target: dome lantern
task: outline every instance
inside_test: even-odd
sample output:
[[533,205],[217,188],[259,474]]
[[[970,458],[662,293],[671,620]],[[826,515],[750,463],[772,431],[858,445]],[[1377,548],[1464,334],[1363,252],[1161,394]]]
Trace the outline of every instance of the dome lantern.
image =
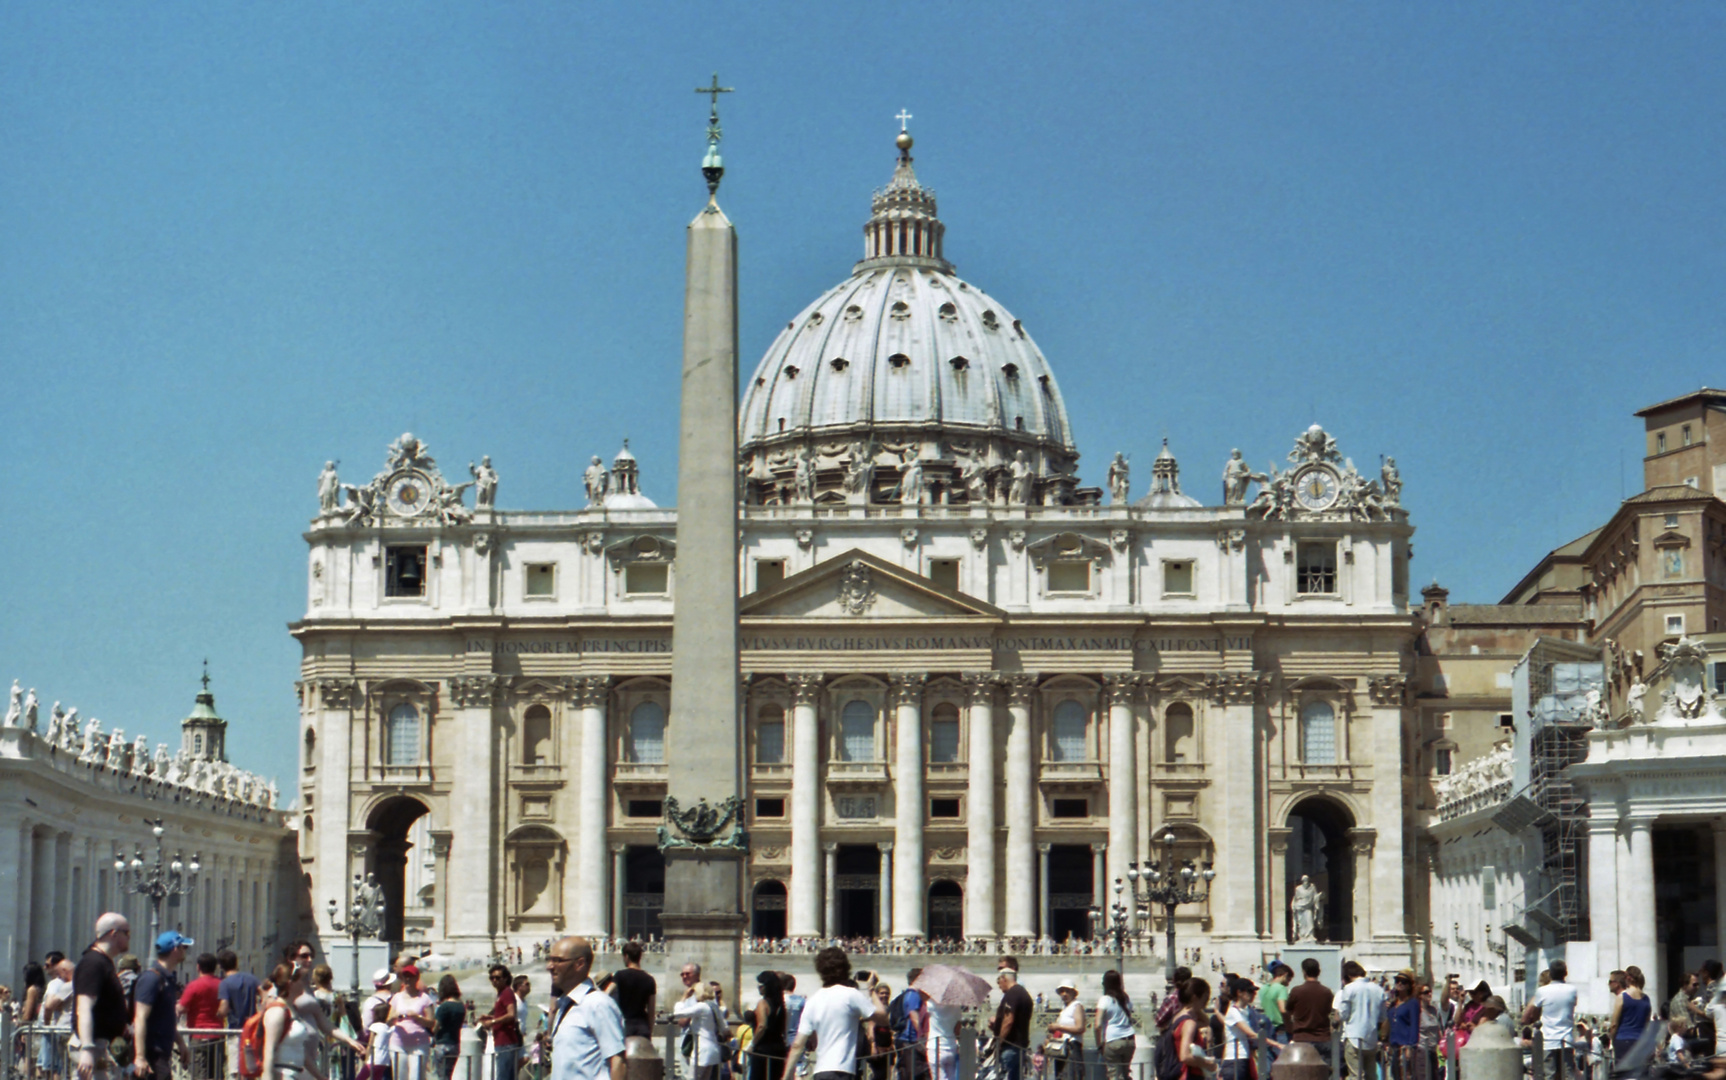
[[926,267],[950,274],[954,267],[943,258],[944,225],[938,219],[934,192],[921,186],[916,176],[910,151],[914,140],[904,125],[911,117],[902,110],[899,117],[902,127],[896,139],[899,154],[893,175],[887,186],[875,192],[872,198],[872,215],[864,227],[865,257],[857,265],[858,269],[892,266]]

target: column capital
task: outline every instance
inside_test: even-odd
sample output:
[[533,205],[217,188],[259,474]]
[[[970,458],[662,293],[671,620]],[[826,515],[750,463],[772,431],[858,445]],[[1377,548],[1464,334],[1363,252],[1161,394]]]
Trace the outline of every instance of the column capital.
[[1347,831],[1347,835],[1354,853],[1358,855],[1371,855],[1376,844],[1377,830],[1370,828],[1355,828]]
[[621,843],[614,843],[610,845],[611,852],[615,855],[624,855],[627,853],[628,845]]
[[1140,673],[1110,673],[1103,676],[1105,691],[1105,704],[1110,706],[1118,704],[1130,704],[1139,693],[1145,681]]
[[927,675],[919,673],[900,673],[889,676],[892,699],[895,705],[920,705]]
[[1106,843],[1092,843],[1090,846],[1093,854],[1100,855],[1107,852],[1109,845]]
[[501,694],[513,681],[510,677],[496,674],[480,674],[453,677],[449,681],[451,698],[458,708],[488,708],[494,705]]
[[839,844],[833,841],[823,841],[822,848],[825,854],[830,855],[836,855]]
[[1010,705],[1028,705],[1036,690],[1039,676],[1035,672],[1010,673],[1001,677],[1002,683],[1006,686]]
[[1052,851],[1052,843],[1038,843],[1036,846],[1039,853],[1046,856]]
[[894,841],[882,841],[877,843],[878,850],[883,854],[891,854],[894,849]]
[[432,843],[434,856],[441,857],[447,857],[450,851],[452,832],[441,830],[434,830],[428,832]]
[[334,709],[351,709],[357,692],[357,680],[349,678],[326,678],[317,680],[316,684],[320,705],[325,708]]
[[583,708],[603,706],[607,702],[611,680],[609,675],[583,677],[575,682],[573,689],[573,702]]
[[1256,671],[1236,671],[1232,672],[1214,672],[1209,677],[1209,687],[1213,703],[1220,705],[1252,705],[1260,699],[1269,681],[1269,675]]
[[825,678],[821,672],[793,672],[784,675],[791,690],[794,704],[806,705],[814,704]]
[[998,680],[993,672],[967,672],[962,674],[962,681],[965,687],[967,703],[971,705],[991,705]]

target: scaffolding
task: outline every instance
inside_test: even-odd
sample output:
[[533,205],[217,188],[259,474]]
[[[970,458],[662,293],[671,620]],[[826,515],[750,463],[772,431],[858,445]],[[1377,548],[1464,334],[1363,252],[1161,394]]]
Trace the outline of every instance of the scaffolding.
[[1494,814],[1495,823],[1511,832],[1538,831],[1538,864],[1529,868],[1522,931],[1516,938],[1543,939],[1551,944],[1590,939],[1587,892],[1588,806],[1568,778],[1567,767],[1587,758],[1587,737],[1604,690],[1604,666],[1599,649],[1545,636],[1539,639],[1517,667],[1519,705],[1526,701],[1518,726],[1516,770],[1519,792]]

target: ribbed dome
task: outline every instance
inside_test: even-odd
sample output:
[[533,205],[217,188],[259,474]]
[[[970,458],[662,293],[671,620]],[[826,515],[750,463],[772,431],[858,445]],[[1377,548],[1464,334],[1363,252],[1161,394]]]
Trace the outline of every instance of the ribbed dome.
[[865,228],[866,252],[850,278],[823,294],[788,323],[761,361],[745,393],[740,412],[740,453],[756,479],[765,479],[768,461],[783,466],[786,450],[798,446],[864,439],[903,455],[915,446],[929,462],[954,460],[955,455],[988,453],[992,464],[1011,461],[1015,450],[1026,449],[1047,492],[1051,480],[1069,494],[1077,455],[1060,392],[1047,361],[1018,320],[996,300],[955,276],[942,254],[943,229],[935,216],[934,194],[918,185],[908,154],[901,157],[891,184],[873,197],[874,214]]

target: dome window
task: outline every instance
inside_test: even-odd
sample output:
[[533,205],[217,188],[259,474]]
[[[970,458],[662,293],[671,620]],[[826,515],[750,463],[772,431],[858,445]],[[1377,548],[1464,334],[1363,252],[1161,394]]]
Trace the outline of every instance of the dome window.
[[845,309],[844,316],[847,321],[856,321],[861,319],[863,313],[860,306],[854,304],[849,306]]
[[956,372],[963,372],[968,368],[969,362],[967,358],[963,356],[957,356],[948,361]]
[[999,329],[999,322],[995,313],[991,310],[985,310],[982,316],[983,325],[990,330],[995,330]]
[[807,327],[811,328],[820,326],[824,321],[824,317],[820,312],[816,312],[811,316],[806,325]]
[[946,302],[941,305],[939,309],[939,315],[942,320],[949,322],[957,322],[957,317],[956,306],[951,302]]
[[795,326],[794,322],[787,322],[787,330],[794,330]]
[[756,387],[763,387],[766,385],[766,381],[765,377],[758,377],[756,380]]
[[910,315],[910,308],[908,304],[902,300],[894,302],[890,310],[890,314],[891,318],[901,321],[908,319]]
[[1045,394],[1052,393],[1050,379],[1049,375],[1046,374],[1038,376],[1038,380]]
[[1015,416],[1015,430],[1020,431],[1025,431],[1025,425],[1023,416]]
[[784,375],[787,380],[795,380],[799,373],[799,369],[794,365],[788,365],[784,370]]
[[1010,381],[1017,381],[1019,374],[1019,370],[1016,364],[1010,363],[1003,365],[1002,370],[1006,378]]
[[786,421],[784,417],[777,418],[779,432],[784,432],[786,429]]
[[1019,338],[1024,338],[1025,334],[1023,329],[1021,320],[1014,319],[1012,326],[1014,331]]
[[848,366],[848,361],[843,358],[834,358],[830,363],[832,370],[836,372],[842,372],[846,370]]
[[905,354],[901,353],[896,353],[891,355],[888,359],[890,366],[894,369],[903,369],[909,366],[910,362],[910,358]]

